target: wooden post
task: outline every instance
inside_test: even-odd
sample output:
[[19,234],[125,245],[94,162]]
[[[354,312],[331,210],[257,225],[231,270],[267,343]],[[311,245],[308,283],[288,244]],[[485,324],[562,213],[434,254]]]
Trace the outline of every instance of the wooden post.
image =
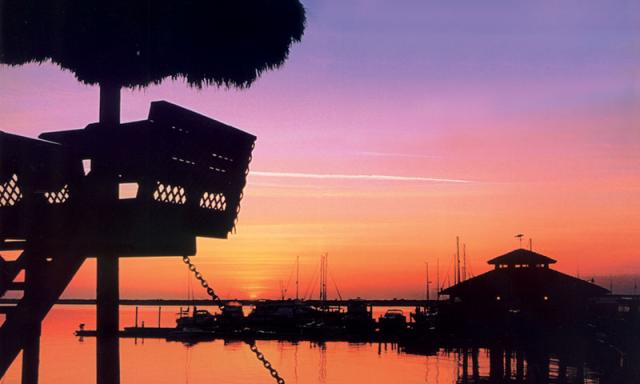
[[545,352],[542,357],[541,360],[541,374],[542,378],[541,383],[548,383],[550,378],[549,376],[550,372],[549,366],[550,360],[548,353]]
[[468,371],[468,347],[466,346],[464,347],[463,348],[463,352],[462,373],[462,381],[463,383],[467,383],[469,378]]
[[557,382],[560,383],[565,383],[566,381],[567,372],[566,357],[562,355],[559,359],[558,364],[559,364],[558,371],[558,375]]
[[525,357],[523,352],[519,350],[519,351],[516,352],[516,380],[521,382],[524,378],[524,361]]
[[97,372],[97,384],[119,384],[120,380],[119,353],[119,340],[118,336],[119,324],[119,315],[118,311],[119,303],[119,278],[118,273],[119,261],[117,256],[113,255],[100,255],[97,259],[98,266],[97,271]]
[[583,383],[585,378],[584,361],[583,363],[582,359],[579,359],[579,361],[577,365],[576,366],[576,382]]
[[[41,323],[38,318],[29,321],[25,326],[26,331],[24,335],[22,362],[22,384],[37,384],[39,379],[39,363]],[[42,289],[43,270],[45,261],[38,257],[30,259],[25,270],[25,286],[24,299],[35,307],[38,302],[42,301],[41,295],[43,294]]]
[[502,347],[498,345],[493,345],[490,350],[490,378],[493,380],[502,380],[504,376],[504,356]]
[[104,82],[106,83],[100,83],[100,98],[99,117],[99,121],[101,124],[112,125],[116,125],[120,123],[120,106],[121,94],[119,86],[111,84]]
[[30,325],[31,331],[26,335],[22,354],[22,384],[37,384],[39,377],[39,361],[40,345],[41,325],[39,321],[37,321]]
[[473,347],[472,350],[472,373],[474,382],[479,382],[479,350],[477,347]]
[[[97,384],[119,384],[120,380],[119,351],[119,260],[117,255],[106,253],[97,255],[97,365]],[[100,84],[100,100],[99,121],[103,129],[116,129],[120,122],[120,86],[104,82]],[[97,154],[95,160],[96,168],[94,177],[98,178],[98,190],[94,191],[97,200],[102,207],[108,209],[118,198],[118,189],[116,175],[112,175],[107,170],[108,160],[101,154]],[[104,232],[109,231],[109,222]]]

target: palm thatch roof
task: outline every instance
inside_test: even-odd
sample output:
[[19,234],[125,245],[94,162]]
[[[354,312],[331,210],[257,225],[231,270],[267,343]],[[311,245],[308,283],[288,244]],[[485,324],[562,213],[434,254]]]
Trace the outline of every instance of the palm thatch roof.
[[105,83],[128,87],[143,87],[167,78],[183,78],[192,86],[199,87],[210,84],[239,87],[248,87],[264,71],[279,67],[287,59],[292,43],[300,41],[305,28],[305,10],[299,0],[24,0],[0,0],[0,64],[19,65],[31,62],[52,62],[74,73],[78,80],[87,84]]

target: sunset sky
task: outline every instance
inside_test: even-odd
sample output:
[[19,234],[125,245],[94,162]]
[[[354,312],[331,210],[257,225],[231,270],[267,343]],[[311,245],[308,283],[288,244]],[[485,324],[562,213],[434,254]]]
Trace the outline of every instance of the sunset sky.
[[[441,282],[447,282],[457,234],[467,246],[468,271],[476,275],[488,269],[487,260],[517,247],[517,232],[532,238],[535,250],[558,260],[557,270],[586,277],[640,273],[640,1],[441,1],[307,0],[308,24],[304,37],[282,69],[267,73],[249,90],[193,89],[176,80],[142,90],[125,90],[122,96],[122,121],[145,119],[150,101],[165,99],[250,132],[258,137],[237,231],[226,240],[198,239],[198,255],[193,259],[222,297],[279,297],[281,281],[294,295],[295,256],[300,256],[300,294],[318,293],[317,276],[320,254],[329,253],[330,297],[334,297],[333,280],[345,297],[422,297],[426,261],[430,262],[431,279],[435,284],[438,259]],[[45,131],[80,128],[98,118],[98,88],[81,84],[54,65],[0,66],[0,130],[34,137]],[[126,259],[121,262],[121,297],[187,298],[191,279],[179,257],[158,259]],[[89,260],[66,292],[66,298],[95,296],[95,260]],[[194,284],[196,297],[205,297]]]

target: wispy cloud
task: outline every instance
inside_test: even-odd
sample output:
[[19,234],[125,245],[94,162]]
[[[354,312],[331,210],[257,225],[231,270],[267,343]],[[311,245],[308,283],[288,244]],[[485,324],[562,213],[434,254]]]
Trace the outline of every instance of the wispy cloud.
[[358,154],[367,156],[384,157],[390,157],[413,158],[428,158],[430,159],[439,158],[440,156],[424,154],[399,153],[389,152],[364,151],[359,151]]
[[286,178],[311,179],[334,180],[355,180],[378,181],[395,181],[418,182],[464,183],[470,183],[470,180],[458,179],[436,178],[429,177],[411,176],[384,175],[370,174],[331,174],[309,173],[283,172],[259,171],[251,171],[249,175],[261,177]]
[[318,190],[325,191],[327,188],[319,185],[301,184],[303,183],[296,184],[292,184],[288,183],[284,184],[275,182],[276,183],[270,182],[262,182],[248,181],[248,184],[254,186],[258,187],[275,188],[297,189],[301,189]]

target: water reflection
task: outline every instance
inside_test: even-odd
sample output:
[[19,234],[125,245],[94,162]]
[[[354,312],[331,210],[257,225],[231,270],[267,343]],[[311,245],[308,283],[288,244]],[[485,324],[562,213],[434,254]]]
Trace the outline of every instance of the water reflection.
[[[527,351],[519,350],[515,351],[499,345],[488,348],[468,347],[462,347],[450,349],[442,348],[432,351],[430,355],[426,355],[425,382],[430,382],[430,366],[435,365],[436,372],[433,383],[440,384],[440,369],[448,365],[447,361],[443,364],[443,358],[455,362],[454,382],[467,384],[484,383],[535,383],[539,384],[554,383],[624,383],[625,381],[608,381],[589,368],[580,356],[553,356],[544,351]],[[453,382],[446,379],[447,384]]]
[[[432,384],[477,383],[626,383],[613,374],[591,364],[588,355],[569,350],[559,353],[550,353],[541,348],[525,350],[497,345],[455,346],[451,347],[429,346],[418,350],[405,348],[394,343],[300,342],[258,341],[258,346],[289,383],[335,384],[348,383],[428,383]],[[271,379],[243,342],[226,342],[219,340],[188,345],[156,339],[120,339],[122,383],[148,382],[159,383],[208,383],[213,381],[235,384],[269,383]],[[95,338],[86,338],[81,342],[72,334],[80,322],[90,322],[94,315],[93,309],[86,307],[55,307],[43,325],[42,335],[40,379],[42,383],[80,383],[95,382]],[[1,383],[19,383],[21,359],[17,359]],[[125,308],[121,316],[124,323],[133,319],[133,309]],[[165,327],[173,320],[167,316]]]

